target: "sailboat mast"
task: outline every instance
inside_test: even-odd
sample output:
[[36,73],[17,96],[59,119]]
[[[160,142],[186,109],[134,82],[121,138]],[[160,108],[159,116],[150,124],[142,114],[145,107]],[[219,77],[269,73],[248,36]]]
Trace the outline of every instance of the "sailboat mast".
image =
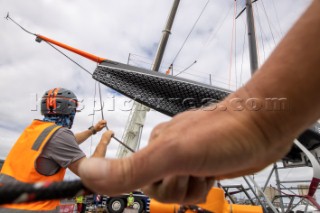
[[250,64],[251,74],[253,74],[258,68],[258,58],[257,49],[255,32],[254,21],[252,6],[252,1],[250,0],[246,0],[246,4],[247,22],[247,26],[249,45]]
[[[254,19],[252,5],[252,0],[246,0],[246,8],[247,22],[247,26],[249,45],[250,66],[251,74],[252,75],[257,71],[258,67],[258,56],[257,51],[256,36],[255,32]],[[265,200],[270,208],[274,213],[278,212],[274,206],[266,196],[265,194],[251,177],[248,176],[265,199]],[[265,206],[262,207],[265,208]]]
[[159,43],[155,59],[153,65],[151,69],[154,71],[158,71],[163,57],[167,42],[170,35],[172,26],[174,21],[175,16],[180,2],[180,0],[174,0],[174,2],[165,27],[163,31],[162,37]]

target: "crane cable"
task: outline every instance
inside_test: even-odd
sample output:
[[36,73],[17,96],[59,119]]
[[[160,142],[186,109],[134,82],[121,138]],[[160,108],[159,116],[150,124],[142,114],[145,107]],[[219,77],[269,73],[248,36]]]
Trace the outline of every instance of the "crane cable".
[[[92,76],[92,73],[90,72],[85,68],[78,63],[70,57],[68,56],[59,49],[47,41],[45,41],[47,44],[63,55],[74,63],[78,66],[83,70]],[[9,13],[7,13],[7,15],[5,18],[8,20],[10,20],[18,26],[23,30],[29,34],[36,36],[38,39],[35,40],[38,41],[42,41],[42,39],[38,38],[38,35],[27,30],[15,21],[9,16]],[[135,153],[135,151],[131,148],[116,137],[113,134],[112,138],[114,139],[133,153]],[[101,114],[103,121],[104,119],[103,108],[101,91],[100,86],[100,82],[99,84],[99,94],[101,109]],[[108,126],[106,124],[106,129],[109,130]]]

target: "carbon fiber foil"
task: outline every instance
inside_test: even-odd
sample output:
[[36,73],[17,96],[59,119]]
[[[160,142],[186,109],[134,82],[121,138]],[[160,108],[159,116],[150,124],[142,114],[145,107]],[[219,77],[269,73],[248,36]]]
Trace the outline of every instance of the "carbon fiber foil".
[[142,104],[167,115],[172,116],[187,110],[204,106],[208,104],[219,102],[232,92],[226,90],[193,81],[167,75],[149,70],[143,69],[128,65],[110,61],[107,61],[100,64],[96,69],[93,74],[94,79],[124,95],[129,97]]

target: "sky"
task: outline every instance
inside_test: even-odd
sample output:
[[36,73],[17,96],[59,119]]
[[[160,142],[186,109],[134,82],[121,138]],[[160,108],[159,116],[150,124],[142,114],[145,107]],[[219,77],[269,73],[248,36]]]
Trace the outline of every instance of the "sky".
[[[5,17],[8,11],[13,19],[32,33],[40,34],[101,57],[150,69],[170,10],[173,0],[152,1],[148,0],[93,0],[89,1],[39,0],[28,1],[8,0],[0,0],[0,16]],[[24,128],[34,119],[41,119],[39,101],[44,92],[50,88],[61,87],[74,91],[81,103],[82,112],[77,114],[72,131],[77,132],[86,129],[101,118],[98,99],[95,95],[96,82],[85,72],[74,63],[45,43],[35,42],[35,37],[27,33],[3,17],[0,21],[0,101],[0,159],[4,159]],[[234,91],[250,79],[247,42],[245,35],[246,20],[244,14],[234,21],[234,1],[202,0],[182,0],[179,6],[161,66],[159,72],[164,72],[172,62],[174,74],[186,70],[178,76]],[[259,51],[259,61],[261,65],[297,19],[308,6],[312,0],[260,0],[254,4],[255,21]],[[129,115],[130,105],[133,101],[102,85],[102,97],[104,104],[104,115],[108,122],[108,127],[115,132],[116,137],[121,138]],[[154,110],[147,114],[141,140],[141,148],[147,145],[149,136],[153,128],[162,122],[170,120],[170,118]],[[98,64],[63,50],[68,56],[92,73]],[[291,170],[282,173],[285,178],[310,179],[312,175],[311,169],[304,169],[303,172]],[[80,146],[89,157],[93,151],[102,133],[98,133]],[[115,158],[119,144],[113,140],[109,146],[107,156]],[[267,171],[256,175],[256,179],[261,185],[265,180]],[[75,179],[74,175],[67,173],[66,180]],[[240,179],[226,181],[226,183],[241,183]],[[112,100],[116,103],[113,111]],[[237,10],[242,6],[240,1]]]

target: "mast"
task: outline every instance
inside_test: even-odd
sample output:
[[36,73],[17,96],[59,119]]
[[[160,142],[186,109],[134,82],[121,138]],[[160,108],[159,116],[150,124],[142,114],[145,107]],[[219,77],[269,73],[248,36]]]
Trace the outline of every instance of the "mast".
[[253,76],[254,72],[258,69],[258,59],[257,50],[256,39],[254,21],[253,12],[252,8],[252,4],[251,0],[246,0],[246,6],[247,22],[247,26],[249,45],[250,64],[251,73]]
[[[149,110],[149,108],[137,102],[134,102],[132,109],[130,113],[122,139],[123,142],[130,147],[135,150],[139,149],[141,135],[145,120],[146,114]],[[164,30],[162,32],[162,36],[160,40],[154,61],[151,70],[158,72],[159,68],[160,67],[165,50],[171,31],[174,20],[180,1],[181,0],[174,0],[172,8],[167,20]],[[117,157],[120,158],[129,156],[131,153],[127,149],[120,145],[117,152]]]
[[167,43],[169,37],[171,33],[171,30],[173,23],[178,7],[180,0],[174,0],[174,2],[169,16],[164,30],[162,32],[163,34],[158,46],[156,57],[155,57],[152,69],[154,71],[158,71],[162,60],[163,56]]
[[[257,51],[256,36],[255,32],[254,19],[252,5],[252,0],[246,0],[246,9],[245,7],[247,18],[247,26],[249,49],[250,65],[251,75],[252,75],[257,71],[258,67],[258,56]],[[265,194],[260,188],[256,182],[249,176],[247,176],[258,190],[264,198],[268,205],[274,213],[278,212],[277,211],[273,204],[271,203]],[[262,205],[264,209],[265,209],[265,205]]]

